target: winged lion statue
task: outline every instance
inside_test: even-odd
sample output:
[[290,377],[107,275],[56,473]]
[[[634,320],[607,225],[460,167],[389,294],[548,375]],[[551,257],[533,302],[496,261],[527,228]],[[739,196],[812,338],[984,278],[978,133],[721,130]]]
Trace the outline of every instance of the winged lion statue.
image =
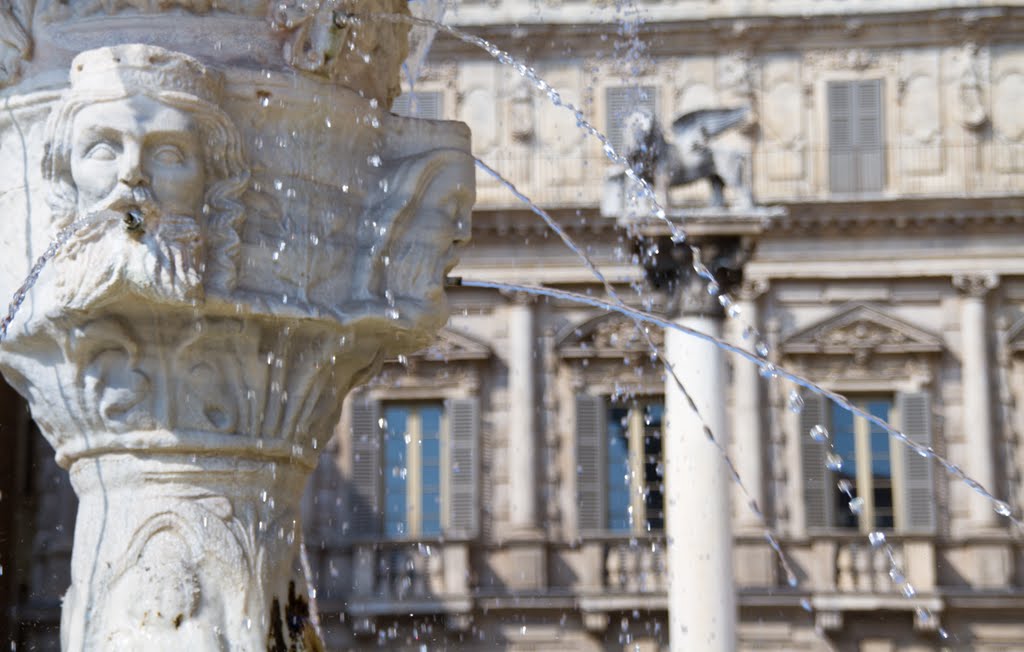
[[712,191],[712,207],[724,207],[724,188],[729,185],[739,190],[738,207],[750,207],[754,203],[751,189],[749,156],[741,152],[715,146],[711,140],[721,133],[744,122],[749,112],[748,107],[695,110],[678,117],[671,125],[671,139],[667,139],[654,114],[644,110],[638,110],[627,115],[623,122],[624,147],[623,153],[629,165],[639,176],[659,190],[688,184],[701,179],[709,179]]

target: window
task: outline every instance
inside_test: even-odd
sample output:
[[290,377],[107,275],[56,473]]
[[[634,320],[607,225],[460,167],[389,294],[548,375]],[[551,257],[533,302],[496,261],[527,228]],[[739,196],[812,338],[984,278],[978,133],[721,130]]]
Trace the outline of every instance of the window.
[[[861,528],[869,530],[894,528],[895,518],[893,495],[893,447],[899,446],[898,442],[892,441],[885,430],[862,417],[857,417],[835,404],[830,404],[831,435],[834,452],[842,458],[842,464],[837,470],[831,471],[833,490],[833,525],[842,528]],[[854,400],[855,406],[889,423],[893,410],[892,397],[873,397]],[[859,510],[859,515],[853,509]]]
[[351,414],[351,481],[352,487],[350,533],[353,537],[426,538],[473,538],[478,530],[478,450],[479,426],[478,403],[476,399],[452,399],[445,401],[371,401],[362,396],[353,398]]
[[[918,455],[888,434],[883,428],[816,395],[807,395],[800,420],[805,509],[808,529],[894,530],[904,532],[931,532],[936,524],[931,460]],[[907,393],[892,395],[848,396],[856,407],[899,428],[914,442],[931,446],[930,417],[930,400],[927,393]],[[828,442],[817,442],[808,434],[815,425],[823,425],[829,432]],[[841,464],[829,463],[829,454],[840,456]]]
[[610,143],[621,156],[623,144],[623,121],[632,112],[638,110],[645,110],[656,116],[656,89],[652,86],[628,86],[624,87],[611,87],[606,89],[606,134]]
[[394,538],[411,537],[432,537],[441,535],[441,434],[446,428],[443,405],[438,402],[404,404],[385,404],[384,411],[385,448],[384,453],[384,534]]
[[838,193],[854,193],[881,192],[885,181],[885,159],[882,106],[882,80],[864,80],[860,81],[830,82],[827,87],[827,98],[829,117],[829,170],[831,191]]
[[661,400],[634,400],[626,402],[610,402],[605,397],[581,396],[577,398],[577,452],[580,531],[624,533],[660,532],[664,529],[664,484],[662,456],[662,436],[663,404]]
[[408,93],[401,95],[394,100],[391,111],[396,115],[426,119],[443,119],[443,110],[442,93],[438,91],[416,91],[412,94]]

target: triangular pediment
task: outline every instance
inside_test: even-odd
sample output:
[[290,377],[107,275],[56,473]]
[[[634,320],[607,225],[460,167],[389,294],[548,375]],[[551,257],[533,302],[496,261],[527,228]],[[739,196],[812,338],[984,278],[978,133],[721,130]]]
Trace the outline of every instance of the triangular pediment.
[[421,360],[434,361],[485,360],[492,357],[492,350],[487,344],[467,334],[459,332],[449,328],[445,328],[440,331],[434,343],[410,356]]
[[626,353],[649,352],[651,341],[660,348],[664,341],[662,329],[645,324],[641,327],[647,329],[646,335],[639,330],[634,320],[619,313],[607,313],[599,315],[579,324],[569,326],[559,333],[556,346],[560,355],[567,358],[578,357],[619,357]]
[[847,355],[881,354],[900,355],[919,353],[939,353],[943,347],[942,341],[938,336],[865,304],[855,304],[843,307],[834,315],[795,333],[784,340],[781,347],[783,354],[790,355],[810,354]]

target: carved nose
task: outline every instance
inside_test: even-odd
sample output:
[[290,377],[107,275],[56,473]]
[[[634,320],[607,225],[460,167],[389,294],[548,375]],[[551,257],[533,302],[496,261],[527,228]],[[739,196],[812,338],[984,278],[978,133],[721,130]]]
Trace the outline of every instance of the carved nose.
[[125,147],[122,157],[119,174],[119,181],[131,187],[136,187],[148,183],[148,179],[145,175],[142,165],[141,149],[130,145]]

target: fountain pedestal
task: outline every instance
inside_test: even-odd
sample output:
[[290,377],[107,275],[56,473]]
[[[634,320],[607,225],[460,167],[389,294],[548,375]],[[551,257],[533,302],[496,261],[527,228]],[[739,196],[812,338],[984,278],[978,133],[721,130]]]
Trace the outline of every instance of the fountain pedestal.
[[70,587],[63,603],[62,646],[64,650],[319,650],[296,555],[301,537],[299,498],[350,388],[371,376],[385,357],[422,348],[447,318],[443,285],[457,245],[467,239],[475,181],[465,125],[398,118],[386,110],[397,88],[407,29],[398,23],[346,25],[342,11],[407,11],[406,2],[348,0],[330,11],[305,5],[244,3],[232,8],[184,5],[166,13],[154,6],[109,10],[72,0],[62,8],[0,9],[0,23],[21,28],[40,56],[19,61],[24,80],[9,90],[0,143],[24,154],[5,159],[0,206],[14,218],[5,233],[0,293],[14,294],[34,260],[60,229],[76,228],[29,290],[0,350],[0,369],[28,404],[80,497]]

